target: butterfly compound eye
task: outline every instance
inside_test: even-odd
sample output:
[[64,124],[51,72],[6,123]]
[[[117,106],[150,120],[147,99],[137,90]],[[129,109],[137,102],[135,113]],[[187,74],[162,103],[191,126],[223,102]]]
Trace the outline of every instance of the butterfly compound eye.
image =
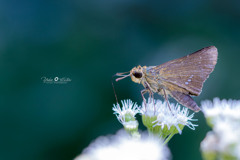
[[142,73],[138,72],[134,72],[133,75],[137,78],[141,78],[142,77]]

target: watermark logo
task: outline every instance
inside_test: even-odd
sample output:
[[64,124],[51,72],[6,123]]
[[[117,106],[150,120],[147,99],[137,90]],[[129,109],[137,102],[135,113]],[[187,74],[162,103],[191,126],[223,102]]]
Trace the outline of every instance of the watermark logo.
[[41,77],[42,82],[46,84],[66,84],[72,81],[70,78],[66,77],[57,77],[57,76],[53,78],[51,77]]

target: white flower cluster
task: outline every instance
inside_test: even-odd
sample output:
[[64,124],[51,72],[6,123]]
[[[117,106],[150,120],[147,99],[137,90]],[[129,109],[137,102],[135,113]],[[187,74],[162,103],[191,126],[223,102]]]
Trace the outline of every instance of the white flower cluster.
[[[170,152],[166,145],[173,136],[178,133],[182,134],[182,129],[186,126],[194,130],[196,125],[191,123],[196,119],[192,119],[194,114],[189,115],[188,109],[186,108],[181,109],[180,105],[170,104],[157,100],[149,99],[146,104],[143,102],[142,106],[138,107],[136,103],[134,103],[130,100],[121,101],[123,107],[120,107],[120,104],[113,105],[113,109],[114,113],[121,124],[123,125],[126,132],[123,133],[122,131],[117,134],[113,136],[107,136],[101,137],[96,140],[91,144],[78,156],[73,160],[130,160],[134,159],[149,160],[166,160],[170,159]],[[138,131],[138,122],[135,117],[138,113],[142,115],[143,124],[147,127],[149,135],[141,134]]]
[[216,155],[214,156],[221,157],[229,157],[233,159],[240,159],[240,154],[239,152],[240,146],[240,101],[238,100],[221,100],[218,98],[214,98],[213,102],[209,101],[203,101],[202,104],[202,110],[207,120],[208,124],[212,127],[213,131],[210,131],[205,138],[201,143],[201,150],[202,150],[205,157],[208,157],[211,153],[211,156]]
[[[115,105],[114,104],[113,110],[116,115],[119,122],[123,124],[125,128],[127,126],[133,128],[137,125],[138,125],[137,121],[135,120],[135,116],[138,112],[139,113],[146,118],[150,118],[151,119],[150,124],[151,123],[153,127],[158,126],[162,128],[167,127],[169,131],[172,126],[175,126],[178,131],[181,134],[184,126],[187,126],[192,129],[195,130],[195,126],[199,126],[194,124],[190,121],[196,121],[196,119],[192,119],[194,115],[194,113],[190,115],[188,109],[186,108],[181,109],[180,105],[171,103],[170,102],[169,107],[167,102],[159,100],[153,100],[149,98],[145,107],[145,102],[142,103],[142,106],[138,107],[136,103],[134,103],[130,100],[125,100],[121,101],[122,103],[122,109],[119,104]],[[151,118],[154,118],[155,116],[155,120]]]
[[151,159],[152,160],[165,160],[170,159],[170,152],[166,145],[163,145],[162,141],[153,137],[148,137],[144,136],[140,139],[137,139],[133,138],[124,132],[120,131],[115,135],[100,137],[97,139],[84,150],[82,154],[75,158],[74,160],[135,160],[133,159],[147,160]]
[[215,98],[214,97],[213,102],[208,100],[201,102],[202,110],[205,116],[210,124],[208,125],[213,125],[217,123],[218,120],[223,120],[223,119],[235,121],[240,121],[240,100],[224,100],[226,99],[220,100],[219,98]]
[[152,117],[156,116],[156,120],[152,122],[154,123],[153,127],[157,126],[161,126],[162,130],[165,127],[167,127],[169,131],[172,126],[176,127],[176,128],[181,135],[182,131],[183,128],[180,128],[180,126],[187,126],[192,129],[195,130],[195,126],[199,126],[194,124],[190,121],[196,121],[196,119],[192,119],[194,115],[194,113],[190,115],[189,114],[188,108],[185,108],[181,109],[180,105],[172,103],[169,103],[169,107],[168,104],[166,101],[157,100],[151,101],[153,100],[149,99],[145,107],[145,103],[143,102],[141,107],[140,108],[140,113],[146,117]]

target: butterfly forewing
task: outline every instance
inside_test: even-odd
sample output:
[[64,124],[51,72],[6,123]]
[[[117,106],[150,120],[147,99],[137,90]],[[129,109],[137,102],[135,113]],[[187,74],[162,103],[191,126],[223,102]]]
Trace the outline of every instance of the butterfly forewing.
[[202,49],[184,57],[170,61],[158,66],[149,69],[150,73],[154,76],[159,83],[168,83],[174,85],[175,85],[186,90],[192,95],[198,95],[201,93],[203,84],[206,79],[207,79],[209,75],[213,70],[216,64],[218,55],[217,48],[213,46],[211,46]]

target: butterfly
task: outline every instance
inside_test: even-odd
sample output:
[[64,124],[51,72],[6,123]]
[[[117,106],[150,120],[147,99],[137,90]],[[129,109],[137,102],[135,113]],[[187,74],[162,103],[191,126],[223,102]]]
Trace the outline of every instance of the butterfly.
[[209,76],[209,75],[214,69],[217,62],[218,54],[217,48],[214,46],[209,46],[181,58],[173,60],[157,66],[138,66],[131,69],[129,74],[125,75],[126,72],[122,73],[115,74],[122,77],[115,79],[118,81],[127,77],[130,76],[132,81],[136,83],[143,84],[144,88],[141,92],[143,98],[145,102],[144,94],[148,92],[152,99],[155,92],[163,96],[168,103],[169,96],[173,97],[176,101],[192,110],[196,112],[200,111],[200,108],[191,96],[199,96],[202,90],[203,84]]

